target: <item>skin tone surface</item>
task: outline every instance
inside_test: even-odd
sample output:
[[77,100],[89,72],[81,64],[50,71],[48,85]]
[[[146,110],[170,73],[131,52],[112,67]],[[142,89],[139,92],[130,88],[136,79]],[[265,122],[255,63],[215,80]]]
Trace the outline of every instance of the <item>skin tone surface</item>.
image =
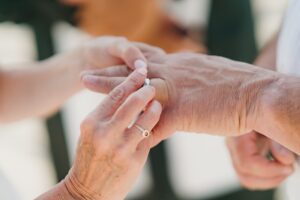
[[151,86],[142,87],[147,73],[146,68],[139,68],[132,73],[124,82],[114,89],[96,109],[88,115],[81,125],[81,133],[75,160],[73,166],[68,175],[63,181],[50,191],[37,198],[37,200],[55,200],[59,199],[64,200],[117,200],[124,199],[134,183],[142,169],[145,163],[151,147],[151,141],[157,136],[151,135],[147,138],[143,137],[139,129],[134,126],[128,128],[132,121],[144,110],[135,123],[136,124],[150,131],[154,128],[158,121],[162,110],[160,103],[154,100],[155,94],[155,89]]
[[136,60],[140,60],[146,62],[144,55],[151,52],[151,48],[146,45],[129,43],[126,39],[117,37],[104,37],[93,39],[80,47],[70,52],[60,55],[54,57],[39,63],[27,64],[29,69],[21,70],[1,70],[0,75],[0,122],[9,122],[14,121],[28,117],[47,115],[59,108],[64,101],[73,94],[83,88],[80,79],[80,74],[85,70],[102,68],[113,65],[125,63],[133,69]]
[[[86,86],[95,91],[108,93],[112,90],[107,100],[96,109],[82,124],[80,140],[76,159],[68,177],[49,192],[37,199],[123,199],[131,187],[144,164],[150,148],[171,135],[176,130],[199,132],[206,132],[211,134],[227,136],[240,136],[254,130],[245,140],[253,143],[241,141],[243,145],[249,144],[249,149],[245,148],[243,152],[249,155],[255,155],[260,164],[242,171],[241,176],[243,184],[253,189],[270,187],[282,181],[286,176],[292,172],[292,164],[295,158],[291,152],[284,154],[285,149],[265,138],[270,138],[299,154],[300,131],[299,107],[300,97],[299,78],[288,76],[243,63],[219,57],[188,53],[180,53],[167,55],[161,50],[137,43],[130,43],[122,38],[105,37],[94,40],[71,52],[33,65],[38,69],[30,71],[3,71],[1,75],[1,121],[11,121],[30,116],[43,115],[56,109],[69,96],[82,88],[79,75]],[[148,139],[143,159],[131,159],[139,149],[142,138],[134,146],[127,136],[130,131],[139,133],[138,129],[126,129],[130,123],[142,110],[151,110],[147,122],[153,120],[151,125],[143,124],[143,120],[136,122],[149,130],[153,129],[153,136]],[[132,74],[132,69],[136,68],[136,60],[148,61],[148,76],[157,92],[151,87],[140,88],[143,84],[147,72],[138,70]],[[271,165],[261,159],[266,149],[270,149],[278,163]],[[164,108],[159,122],[156,126],[161,110],[161,106],[157,101],[153,101],[154,95],[161,103]],[[270,168],[259,172],[255,167],[263,165]],[[112,114],[105,116],[106,110],[113,110]],[[243,157],[238,155],[234,157],[237,162]],[[235,143],[229,143],[230,147],[240,146]],[[231,152],[236,155],[235,148],[231,148]],[[105,172],[98,170],[102,166],[108,166],[103,168]],[[134,84],[127,88],[125,83]],[[121,65],[109,68],[104,68],[112,65]],[[113,143],[107,143],[112,137]],[[123,133],[126,137],[118,138]],[[132,75],[125,81],[128,74]],[[260,179],[269,178],[264,182]],[[252,147],[258,144],[259,148]],[[266,175],[265,171],[271,172]]]
[[[227,145],[232,158],[233,165],[241,181],[242,185],[250,189],[270,189],[278,186],[292,174],[294,170],[294,164],[296,160],[296,155],[284,147],[259,133],[254,131],[238,137],[231,137],[227,138]],[[255,65],[275,71],[277,48],[277,44],[278,36],[276,35],[262,51],[255,63]],[[267,155],[270,151],[275,159],[273,160],[267,159]]]
[[125,38],[115,37],[103,37],[94,39],[71,52],[59,55],[39,63],[27,64],[32,69],[20,70],[0,71],[0,118],[1,122],[15,121],[27,117],[46,115],[57,109],[71,95],[83,88],[79,75],[85,70],[90,70],[104,68],[112,65],[125,64],[136,71],[129,76],[126,81],[108,95],[104,102],[89,115],[81,125],[81,136],[74,164],[67,177],[50,191],[36,199],[42,200],[75,200],[108,199],[113,200],[124,199],[129,190],[136,179],[145,162],[153,140],[158,140],[152,135],[144,140],[140,130],[135,127],[127,128],[130,123],[143,111],[143,113],[135,123],[141,127],[151,131],[159,119],[161,111],[161,105],[153,99],[155,95],[155,89],[150,86],[141,88],[147,73],[147,63],[145,55],[161,54],[162,50],[139,43],[130,43]]
[[[210,134],[229,136],[238,136],[254,130],[274,140],[299,154],[300,150],[299,144],[300,142],[300,111],[299,107],[300,93],[300,78],[285,75],[248,64],[234,61],[220,57],[189,53],[177,53],[163,56],[148,58],[149,64],[149,69],[148,77],[161,81],[157,83],[153,80],[153,85],[157,87],[157,93],[164,98],[160,101],[164,106],[164,110],[159,124],[154,130],[157,134],[161,134],[161,139],[167,138],[176,130],[211,133]],[[110,90],[122,82],[122,76],[128,75],[129,71],[126,67],[115,67],[109,69],[95,71],[84,75],[83,80],[86,86],[95,91],[105,92]]]

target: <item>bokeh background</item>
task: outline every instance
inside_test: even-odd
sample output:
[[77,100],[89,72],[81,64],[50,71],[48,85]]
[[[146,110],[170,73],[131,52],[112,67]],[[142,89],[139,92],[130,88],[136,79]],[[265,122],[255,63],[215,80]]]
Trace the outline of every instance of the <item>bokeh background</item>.
[[[158,45],[170,52],[190,49],[202,52],[226,56],[235,59],[252,62],[260,49],[279,29],[288,1],[257,0],[161,0],[157,3],[164,16],[157,22],[159,28],[155,35],[149,36],[144,33],[126,33],[130,39],[143,41]],[[79,133],[79,125],[82,120],[101,100],[104,96],[87,91],[82,91],[68,100],[63,107],[60,113],[49,119],[28,119],[10,124],[1,124],[0,129],[0,198],[7,200],[14,199],[27,200],[32,199],[52,187],[67,172],[69,165],[73,158]],[[269,199],[287,200],[284,188],[280,188],[276,191],[252,192],[242,189],[234,172],[228,152],[225,146],[223,138],[198,134],[177,133],[167,141],[152,151],[151,158],[128,199],[155,199],[159,200],[194,199],[228,199],[232,200]],[[52,54],[66,51],[79,45],[90,37],[90,32],[94,35],[109,34],[123,34],[112,28],[105,27],[110,18],[116,18],[115,23],[122,23],[123,18],[119,16],[119,12],[112,12],[110,16],[105,15],[102,21],[92,27],[86,26],[84,22],[78,18],[86,12],[81,12],[75,0],[68,0],[76,9],[57,6],[58,2],[49,0],[23,0],[27,3],[22,4],[22,0],[1,0],[0,7],[0,62],[1,68],[11,68],[11,64],[32,62],[38,59],[44,59]],[[140,25],[131,18],[128,22],[128,30],[135,30]],[[31,8],[29,18],[25,12],[29,4]],[[161,34],[169,38],[165,41],[159,40]],[[136,11],[134,7],[125,8],[127,12]],[[174,46],[175,43],[182,46]],[[41,9],[43,14],[37,10]]]

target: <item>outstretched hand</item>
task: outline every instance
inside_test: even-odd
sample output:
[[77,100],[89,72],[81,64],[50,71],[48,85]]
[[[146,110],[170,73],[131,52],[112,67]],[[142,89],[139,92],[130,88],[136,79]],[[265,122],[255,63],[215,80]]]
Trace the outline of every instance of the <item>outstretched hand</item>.
[[[151,84],[157,89],[157,97],[164,107],[160,122],[154,130],[161,134],[161,139],[165,139],[177,130],[199,132],[229,136],[242,134],[252,129],[251,125],[257,115],[258,105],[256,104],[260,95],[260,88],[264,85],[268,85],[274,76],[271,72],[265,71],[261,74],[262,69],[242,63],[232,61],[224,58],[191,53],[179,53],[167,55],[151,55],[147,57],[148,63],[148,76],[151,80]],[[84,73],[82,79],[86,87],[94,91],[107,93],[115,87],[124,81],[126,76],[131,73],[130,69],[124,66],[115,66],[105,69],[92,71]],[[262,85],[257,85],[257,81]]]

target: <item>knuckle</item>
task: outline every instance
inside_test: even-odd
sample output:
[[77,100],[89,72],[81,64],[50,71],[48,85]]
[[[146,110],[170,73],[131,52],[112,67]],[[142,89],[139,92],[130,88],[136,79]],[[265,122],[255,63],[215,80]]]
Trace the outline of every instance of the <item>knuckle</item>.
[[125,94],[125,92],[123,88],[122,87],[118,87],[116,88],[109,94],[109,98],[114,102],[118,102],[122,100],[124,98]]
[[80,126],[81,133],[85,134],[88,133],[92,133],[96,131],[97,127],[96,123],[95,122],[91,117],[88,117],[84,119]]
[[141,86],[142,82],[141,76],[137,74],[138,75],[134,75],[130,77],[129,81],[131,85],[135,88],[139,88]]
[[112,89],[115,84],[115,81],[111,80],[105,80],[107,81],[103,81],[103,84],[104,88],[111,89]]

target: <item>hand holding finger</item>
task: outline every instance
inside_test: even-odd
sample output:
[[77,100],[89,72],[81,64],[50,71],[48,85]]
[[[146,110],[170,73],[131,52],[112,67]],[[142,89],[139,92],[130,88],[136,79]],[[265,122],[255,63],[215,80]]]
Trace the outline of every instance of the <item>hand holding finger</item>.
[[146,86],[131,94],[125,101],[117,110],[114,114],[112,118],[112,122],[117,122],[120,127],[122,131],[126,130],[133,120],[135,120],[138,115],[144,110],[149,102],[152,101],[155,95],[155,90],[154,88],[150,86]]
[[[115,113],[116,111],[119,107],[126,99],[129,96],[135,91],[139,89],[144,83],[144,81],[146,77],[147,72],[146,68],[140,68],[136,70],[135,70],[125,81],[113,89],[103,101],[95,112],[97,112],[99,116],[109,116]],[[90,77],[86,75],[83,79],[84,82],[93,83],[94,80]]]
[[[123,82],[126,78],[117,76],[112,78],[109,74],[113,72],[112,71],[98,70],[96,71],[86,71],[88,72],[82,74],[82,81],[85,87],[90,90],[96,92],[104,93],[108,93],[111,91]],[[162,79],[158,78],[154,78],[149,81],[151,81],[150,85],[154,87],[156,90],[156,94],[155,99],[159,101],[161,104],[166,105],[166,104],[169,100],[168,92],[168,88],[165,81]],[[120,68],[115,68],[114,67],[115,71],[114,75],[118,74],[118,71],[122,73],[122,67]]]

